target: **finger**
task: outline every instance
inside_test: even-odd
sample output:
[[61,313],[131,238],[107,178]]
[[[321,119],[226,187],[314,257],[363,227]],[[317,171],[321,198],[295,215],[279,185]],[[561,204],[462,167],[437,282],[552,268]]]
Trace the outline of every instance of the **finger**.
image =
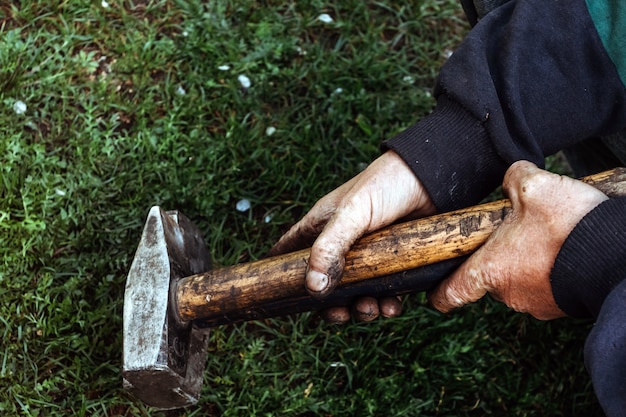
[[[508,196],[516,212],[520,212],[525,209],[539,198],[542,205],[545,204],[546,194],[546,182],[554,181],[554,178],[562,178],[557,174],[553,174],[539,168],[531,162],[522,160],[518,161],[511,165],[505,174],[502,185],[504,193]],[[555,196],[557,202],[559,198]]]
[[323,229],[335,211],[337,204],[345,193],[351,188],[357,179],[353,178],[319,200],[303,218],[289,229],[268,252],[268,256],[274,256],[299,250],[310,247]]
[[534,163],[525,160],[521,160],[513,163],[507,170],[503,179],[503,189],[508,190],[515,188],[519,188],[528,183],[528,179],[535,176],[544,176],[550,173],[537,167]]
[[440,283],[428,296],[430,302],[433,307],[441,312],[446,313],[469,303],[474,302],[482,298],[490,289],[486,283],[488,280],[483,263],[482,256],[483,247],[477,251],[465,262],[449,277]]
[[291,227],[273,246],[269,251],[267,256],[275,256],[296,251],[305,248],[310,247],[332,214],[329,210],[324,212],[310,212],[302,219]]
[[380,313],[378,301],[375,297],[361,297],[353,304],[354,316],[357,321],[361,321],[368,322],[374,320],[379,317]]
[[351,315],[349,307],[330,307],[319,312],[320,316],[326,323],[331,324],[346,324],[351,319]]
[[341,279],[345,263],[345,257],[353,243],[369,229],[371,217],[371,202],[362,200],[361,194],[357,193],[346,200],[342,201],[342,205],[336,211],[311,248],[311,253],[309,258],[306,276],[306,285],[310,294],[315,297],[323,297],[333,290]]
[[402,303],[400,297],[384,297],[378,301],[380,313],[382,317],[389,318],[399,317],[402,313]]
[[[387,318],[399,317],[402,313],[402,300],[400,296],[395,297],[384,297],[378,300],[371,297],[363,297],[358,299],[353,306],[354,313],[356,321],[371,321],[380,316]],[[340,306],[328,308],[320,311],[319,315],[327,324],[338,324],[342,325],[348,323],[352,317],[349,307]]]

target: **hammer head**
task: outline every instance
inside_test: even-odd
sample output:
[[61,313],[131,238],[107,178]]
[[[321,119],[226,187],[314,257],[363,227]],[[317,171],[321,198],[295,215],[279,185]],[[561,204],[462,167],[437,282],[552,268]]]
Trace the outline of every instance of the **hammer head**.
[[165,212],[158,207],[153,207],[149,212],[142,236],[127,278],[124,301],[123,326],[123,381],[126,388],[136,397],[148,405],[160,409],[173,409],[195,404],[198,400],[202,386],[210,329],[200,328],[191,323],[181,322],[177,316],[171,289],[176,281],[184,277],[210,270],[210,256],[199,231],[188,219],[178,212]]

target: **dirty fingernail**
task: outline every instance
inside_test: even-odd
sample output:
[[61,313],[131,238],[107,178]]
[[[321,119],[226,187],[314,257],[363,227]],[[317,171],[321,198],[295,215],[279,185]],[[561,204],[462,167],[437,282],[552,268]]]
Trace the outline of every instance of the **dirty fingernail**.
[[378,300],[372,297],[362,297],[356,301],[354,307],[355,313],[355,317],[360,321],[371,321],[375,319],[379,316],[380,312],[379,311]]
[[308,289],[313,292],[322,292],[328,287],[329,283],[329,279],[327,275],[317,271],[311,270],[307,273],[306,281]]

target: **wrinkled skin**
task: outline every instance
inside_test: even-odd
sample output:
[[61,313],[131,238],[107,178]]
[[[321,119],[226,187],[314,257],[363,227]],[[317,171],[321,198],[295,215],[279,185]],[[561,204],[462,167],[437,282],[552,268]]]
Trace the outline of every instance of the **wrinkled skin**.
[[[565,315],[555,303],[550,286],[550,271],[560,248],[568,234],[585,214],[607,198],[603,193],[579,181],[547,172],[526,161],[519,161],[511,166],[505,176],[503,187],[512,202],[512,212],[483,247],[470,257],[455,273],[436,288],[428,297],[438,311],[446,312],[479,299],[488,293],[517,311],[527,312],[540,319],[552,319]],[[414,218],[434,214],[436,210],[425,189],[398,155],[389,151],[373,162],[366,170],[321,199],[309,212],[282,237],[272,250],[271,254],[284,253],[313,245],[305,284],[312,295],[322,297],[329,293],[340,280],[346,254],[353,243],[363,235],[407,217]],[[345,323],[353,316],[358,320],[370,321],[378,316],[393,317],[402,313],[399,298],[393,297],[377,300],[371,297],[365,297],[353,303],[352,310],[339,306],[322,312],[322,318],[333,323]]]
[[526,161],[519,161],[512,165],[506,173],[502,187],[512,202],[512,211],[483,246],[479,249],[450,277],[441,283],[429,296],[431,304],[441,312],[448,312],[463,305],[476,301],[488,293],[494,298],[516,311],[530,314],[540,320],[556,319],[566,315],[555,302],[550,283],[550,273],[560,249],[568,235],[585,215],[608,197],[593,187],[577,180],[547,172]]
[[[345,255],[356,240],[365,234],[379,229],[405,217],[416,217],[434,214],[435,208],[424,188],[401,158],[394,151],[388,151],[373,162],[365,170],[318,201],[311,210],[278,241],[268,255],[278,255],[311,246],[311,250],[306,277],[306,287],[313,296],[322,297],[328,294],[340,280],[345,262]],[[377,300],[367,297],[366,300],[358,300],[354,306],[356,317],[367,318],[380,314],[387,317],[400,315],[401,307],[397,298],[393,297]],[[348,321],[351,315],[348,308],[333,308],[321,314],[329,322],[340,323]]]

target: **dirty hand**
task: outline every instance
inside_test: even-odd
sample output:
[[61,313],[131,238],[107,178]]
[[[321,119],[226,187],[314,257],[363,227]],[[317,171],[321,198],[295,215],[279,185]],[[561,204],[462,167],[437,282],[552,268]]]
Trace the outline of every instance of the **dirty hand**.
[[[362,172],[318,201],[313,208],[280,239],[270,251],[270,256],[301,249],[312,245],[306,276],[306,287],[313,296],[322,297],[330,293],[339,281],[345,264],[345,256],[354,242],[363,235],[381,228],[407,216],[413,217],[433,214],[435,209],[427,192],[404,161],[394,151],[387,151]],[[399,302],[395,297],[380,301],[380,307],[367,296],[356,303],[356,309],[364,314],[360,319],[367,319],[381,314],[391,316],[398,314]],[[346,309],[330,309],[326,315],[329,321],[344,322],[349,314]]]
[[443,313],[481,298],[487,293],[516,311],[529,313],[539,320],[548,320],[566,316],[554,300],[550,282],[550,275],[553,264],[564,241],[582,217],[608,197],[593,187],[582,182],[545,171],[526,161],[518,161],[510,167],[504,178],[503,187],[512,203],[512,211],[482,247],[478,250],[451,276],[440,284],[429,296],[431,304]]

